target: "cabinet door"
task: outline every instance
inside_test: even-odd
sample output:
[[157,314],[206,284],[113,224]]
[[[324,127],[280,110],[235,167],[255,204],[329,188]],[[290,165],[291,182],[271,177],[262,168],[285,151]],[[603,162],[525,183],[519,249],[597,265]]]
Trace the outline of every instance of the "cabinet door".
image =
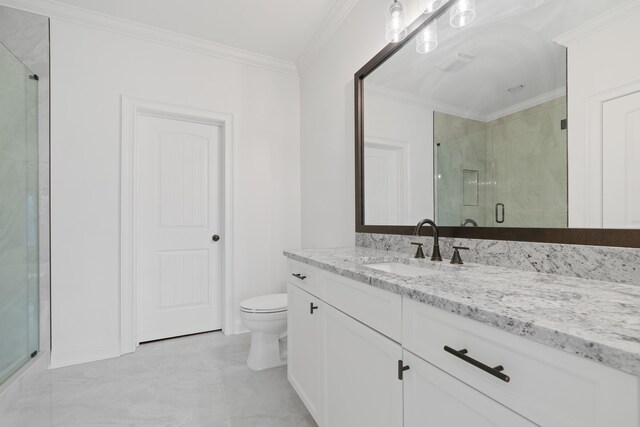
[[404,364],[409,366],[409,370],[404,373],[404,427],[440,427],[444,426],[507,427],[536,426],[519,415],[420,358],[405,350],[404,355]]
[[[323,334],[322,329],[323,324],[322,319],[324,308],[321,301],[292,284],[288,284],[288,379],[315,420],[320,424],[319,417],[321,413],[321,401],[323,392],[322,381]],[[315,309],[311,310],[312,304]]]
[[401,358],[402,352],[400,345],[330,306],[326,305],[324,309],[325,335],[325,358],[324,373],[325,377],[324,418],[324,427],[352,427],[356,426],[379,427],[402,427],[402,383],[398,378],[398,362]]

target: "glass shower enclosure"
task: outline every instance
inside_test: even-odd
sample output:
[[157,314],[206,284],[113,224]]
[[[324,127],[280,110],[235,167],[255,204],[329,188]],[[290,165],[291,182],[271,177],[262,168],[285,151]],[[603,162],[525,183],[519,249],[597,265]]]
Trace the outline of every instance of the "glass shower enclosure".
[[38,77],[33,73],[4,46],[0,43],[0,385],[38,352],[39,338],[39,257],[38,226],[38,146],[37,101]]

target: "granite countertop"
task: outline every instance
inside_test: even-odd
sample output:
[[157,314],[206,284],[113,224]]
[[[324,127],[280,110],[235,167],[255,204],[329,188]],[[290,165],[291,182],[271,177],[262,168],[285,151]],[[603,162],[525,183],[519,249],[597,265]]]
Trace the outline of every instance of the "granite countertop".
[[[477,264],[452,265],[447,262],[435,263],[428,260],[417,260],[406,254],[358,247],[347,248],[286,250],[284,255],[297,261],[371,285],[498,328],[640,377],[640,286],[620,284],[523,271]],[[370,268],[365,264],[397,262],[426,267],[424,277],[406,277]]]

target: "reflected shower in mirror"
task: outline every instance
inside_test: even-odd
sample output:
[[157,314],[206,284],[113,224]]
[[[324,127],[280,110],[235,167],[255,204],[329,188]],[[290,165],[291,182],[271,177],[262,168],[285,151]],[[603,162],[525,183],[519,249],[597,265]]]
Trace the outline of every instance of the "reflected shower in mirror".
[[466,220],[465,226],[566,228],[568,224],[567,75],[567,51],[555,39],[623,2],[619,0],[607,2],[568,0],[476,0],[475,20],[462,28],[453,28],[449,22],[449,13],[444,13],[424,30],[437,31],[437,46],[425,53],[422,30],[363,79],[362,153],[364,225],[413,225],[423,218],[435,218],[439,226],[459,226]]

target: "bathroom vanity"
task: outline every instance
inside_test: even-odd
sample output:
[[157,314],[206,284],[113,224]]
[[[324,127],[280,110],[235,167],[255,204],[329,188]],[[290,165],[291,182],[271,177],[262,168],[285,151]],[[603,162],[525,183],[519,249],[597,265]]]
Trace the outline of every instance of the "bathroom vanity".
[[640,287],[522,271],[476,264],[453,265],[414,259],[405,254],[366,248],[285,251],[289,260],[288,299],[288,379],[320,426],[482,426],[640,426],[640,330],[637,309],[640,304]]

